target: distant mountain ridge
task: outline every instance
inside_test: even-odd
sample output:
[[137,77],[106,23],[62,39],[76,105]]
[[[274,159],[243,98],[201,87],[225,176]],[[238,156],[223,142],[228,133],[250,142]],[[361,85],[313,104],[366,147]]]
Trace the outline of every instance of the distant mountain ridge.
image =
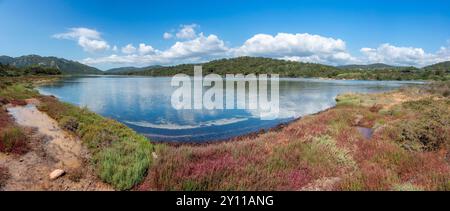
[[59,70],[64,74],[103,74],[103,72],[99,69],[82,64],[78,62],[56,57],[44,57],[36,55],[26,55],[28,56],[15,57],[17,58],[6,56],[0,56],[0,64],[8,65],[20,68],[32,66],[40,66],[44,67],[55,68]]
[[119,73],[137,72],[152,69],[161,68],[164,66],[156,65],[152,65],[154,66],[140,67],[142,68],[136,67],[129,66],[131,67],[125,67],[113,68],[105,71],[106,74]]

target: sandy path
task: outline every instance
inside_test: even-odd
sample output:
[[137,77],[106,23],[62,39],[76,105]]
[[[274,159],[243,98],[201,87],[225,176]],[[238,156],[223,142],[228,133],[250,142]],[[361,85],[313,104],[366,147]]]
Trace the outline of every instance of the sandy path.
[[58,123],[47,115],[39,111],[34,105],[31,104],[26,106],[9,108],[8,111],[20,126],[36,128],[40,134],[46,135],[49,140],[46,144],[48,154],[53,158],[59,162],[56,166],[59,168],[73,168],[75,169],[81,167],[81,161],[80,156],[82,153],[82,147],[78,140],[66,132],[59,128]]
[[[28,129],[30,131],[34,131],[30,134],[31,139],[30,143],[32,150],[23,156],[11,155],[0,155],[0,164],[8,167],[11,177],[3,189],[6,190],[112,190],[109,186],[102,183],[98,180],[90,167],[84,163],[88,158],[88,154],[86,150],[78,139],[60,128],[57,122],[46,114],[38,110],[33,103],[26,106],[7,107],[9,114],[13,116],[17,124]],[[50,181],[49,174],[56,169],[62,169],[68,173],[66,175],[54,181]]]

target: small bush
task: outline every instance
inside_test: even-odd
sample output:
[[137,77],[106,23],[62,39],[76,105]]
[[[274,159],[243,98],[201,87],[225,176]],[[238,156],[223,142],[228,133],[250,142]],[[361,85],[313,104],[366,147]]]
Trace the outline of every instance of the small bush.
[[404,108],[413,110],[413,112],[420,115],[414,119],[410,119],[399,122],[396,129],[399,133],[397,140],[405,149],[416,151],[435,151],[444,147],[449,147],[450,143],[450,130],[449,126],[450,122],[450,109],[448,102],[438,101],[429,99],[413,102],[405,103]]
[[338,147],[335,140],[328,136],[322,136],[314,139],[307,143],[302,143],[294,144],[297,146],[290,146],[293,147],[298,148],[299,152],[298,154],[300,161],[306,162],[311,168],[313,175],[318,176],[322,176],[329,177],[338,175],[341,172],[351,172],[355,170],[356,164],[351,155],[345,148]]
[[73,169],[68,172],[68,177],[71,181],[76,182],[80,182],[80,180],[84,178],[84,174],[82,170],[83,169]]
[[145,176],[147,172],[147,168],[150,166],[151,160],[150,153],[151,155],[151,144],[146,140],[138,142],[135,142],[131,140],[125,140],[122,142],[117,142],[110,147],[100,152],[94,156],[94,162],[96,162],[99,170],[101,179],[113,185],[117,190],[127,190],[138,184]]
[[77,120],[75,118],[71,117],[65,117],[60,120],[60,124],[64,129],[72,132],[76,132],[79,126],[79,124]]
[[11,127],[3,129],[0,133],[0,151],[2,152],[20,154],[25,154],[29,149],[27,143],[27,137],[23,132],[21,128],[17,127]]

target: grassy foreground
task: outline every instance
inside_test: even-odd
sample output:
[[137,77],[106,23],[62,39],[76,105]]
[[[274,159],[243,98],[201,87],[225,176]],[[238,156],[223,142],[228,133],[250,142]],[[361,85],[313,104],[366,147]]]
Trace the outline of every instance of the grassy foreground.
[[[40,102],[38,109],[45,112],[51,117],[58,121],[62,128],[72,132],[80,138],[90,151],[92,156],[92,163],[97,171],[100,178],[104,181],[112,185],[116,190],[126,190],[131,188],[143,180],[152,161],[151,154],[153,150],[153,145],[143,136],[138,134],[124,125],[113,120],[102,117],[84,108],[80,108],[66,103],[59,102],[56,98],[47,96],[42,96],[34,90],[32,84],[37,81],[48,80],[48,78],[41,78],[37,77],[33,79],[1,78],[0,97],[4,101],[20,104],[21,100],[32,98],[37,98]],[[18,138],[16,134],[20,134],[20,128],[6,129],[10,126],[4,126],[0,131],[1,143],[6,143]]]

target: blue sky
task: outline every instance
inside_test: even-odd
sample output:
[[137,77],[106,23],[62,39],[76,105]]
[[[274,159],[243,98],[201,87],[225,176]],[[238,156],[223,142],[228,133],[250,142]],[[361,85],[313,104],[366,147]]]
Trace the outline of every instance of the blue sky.
[[33,54],[62,57],[78,61],[104,69],[119,66],[143,66],[157,64],[170,65],[175,64],[206,61],[217,58],[241,56],[263,56],[297,61],[314,62],[336,65],[354,63],[368,63],[381,62],[399,65],[408,65],[421,66],[450,59],[450,1],[429,0],[425,1],[404,0],[392,1],[334,1],[330,0],[300,1],[265,0],[227,1],[145,1],[129,0],[125,1],[103,0],[0,0],[0,54],[14,56]]

